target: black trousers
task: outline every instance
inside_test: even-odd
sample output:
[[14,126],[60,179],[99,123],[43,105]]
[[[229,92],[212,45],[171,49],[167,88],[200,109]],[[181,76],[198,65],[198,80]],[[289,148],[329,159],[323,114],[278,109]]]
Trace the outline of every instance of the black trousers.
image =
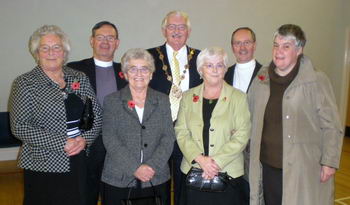
[[265,203],[265,205],[281,205],[282,203],[282,169],[272,167],[264,163],[262,163],[263,173],[263,191]]
[[75,156],[70,157],[70,167],[71,171],[66,173],[57,173],[43,172],[33,171],[25,169],[24,172],[24,198],[23,205],[85,205],[86,203],[87,192],[86,191],[86,158],[85,151],[82,151],[81,153]]
[[101,182],[101,178],[106,152],[106,150],[103,144],[102,138],[102,134],[95,139],[95,140],[91,146],[89,155],[87,159],[87,185],[88,193],[89,193],[87,197],[87,205],[97,205],[100,193],[102,196],[103,194],[99,192],[103,192],[103,186]]
[[174,189],[174,205],[179,205],[180,197],[182,190],[181,192],[182,182],[182,173],[180,168],[183,155],[176,141],[175,140],[173,151],[169,162],[170,166],[171,173],[174,185],[173,187]]
[[163,205],[170,205],[170,180],[162,184],[158,185],[157,185],[152,188],[153,187],[143,188],[121,188],[110,185],[106,183],[103,183],[104,190],[102,200],[104,205],[121,205],[121,200],[128,199],[130,193],[130,199],[147,197],[151,197],[154,196],[154,193],[161,198],[162,204]]

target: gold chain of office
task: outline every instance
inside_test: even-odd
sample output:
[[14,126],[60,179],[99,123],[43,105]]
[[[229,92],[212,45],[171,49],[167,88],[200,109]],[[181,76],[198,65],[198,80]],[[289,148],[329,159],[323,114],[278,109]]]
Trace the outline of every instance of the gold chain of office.
[[[156,49],[159,55],[159,59],[161,60],[163,67],[162,65],[162,70],[164,71],[168,81],[172,82],[172,76],[169,74],[168,67],[164,62],[164,56],[161,51],[159,46]],[[187,71],[189,68],[189,63],[193,56],[195,52],[196,51],[192,48],[190,48],[190,51],[187,57],[188,61],[188,62],[185,66],[185,70],[184,70],[182,75],[180,77],[180,81],[182,81],[185,77],[185,75]]]

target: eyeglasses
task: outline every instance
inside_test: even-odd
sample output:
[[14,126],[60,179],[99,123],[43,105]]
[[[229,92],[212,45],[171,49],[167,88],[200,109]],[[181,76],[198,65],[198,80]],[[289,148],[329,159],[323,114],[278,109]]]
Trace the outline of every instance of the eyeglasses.
[[244,42],[240,41],[234,41],[233,44],[234,47],[239,47],[243,46],[247,47],[252,45],[254,43],[251,41],[242,41]]
[[187,29],[187,25],[185,24],[178,24],[180,25],[172,24],[168,24],[166,27],[168,30],[173,31],[177,29],[181,31],[185,31]]
[[224,70],[225,69],[225,65],[223,63],[219,63],[215,65],[211,63],[206,63],[208,64],[204,64],[204,68],[205,67],[210,70],[214,70],[215,67],[217,70]]
[[39,51],[43,53],[49,53],[50,50],[55,53],[58,53],[62,51],[63,49],[64,48],[60,45],[54,45],[50,47],[51,46],[45,45],[43,45],[39,47]]
[[144,66],[145,67],[138,67],[135,66],[128,68],[128,73],[133,74],[139,73],[138,72],[139,70],[141,74],[146,74],[150,73],[150,72],[149,68]]
[[111,35],[106,36],[102,35],[96,35],[94,38],[98,41],[103,42],[101,41],[107,40],[108,42],[112,42],[116,40],[116,37]]

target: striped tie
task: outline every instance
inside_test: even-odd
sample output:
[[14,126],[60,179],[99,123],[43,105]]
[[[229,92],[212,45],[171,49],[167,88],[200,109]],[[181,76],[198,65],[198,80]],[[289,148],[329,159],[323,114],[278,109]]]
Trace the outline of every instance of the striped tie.
[[180,86],[181,79],[180,78],[180,68],[178,59],[176,57],[178,53],[179,52],[175,51],[173,53],[173,61],[172,80],[172,85],[169,96],[171,107],[172,119],[174,122],[177,118],[178,110],[179,110],[179,106],[182,94],[182,92]]

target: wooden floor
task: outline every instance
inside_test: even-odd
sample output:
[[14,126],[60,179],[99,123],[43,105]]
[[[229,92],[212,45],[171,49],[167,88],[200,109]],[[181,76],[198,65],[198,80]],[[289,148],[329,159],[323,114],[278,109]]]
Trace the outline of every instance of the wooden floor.
[[[0,161],[0,205],[21,205],[23,198],[23,174],[21,170],[16,167],[16,161]],[[335,199],[335,205],[343,205],[350,204],[350,137],[345,137],[344,141],[343,150],[340,169],[338,171],[336,175]]]

